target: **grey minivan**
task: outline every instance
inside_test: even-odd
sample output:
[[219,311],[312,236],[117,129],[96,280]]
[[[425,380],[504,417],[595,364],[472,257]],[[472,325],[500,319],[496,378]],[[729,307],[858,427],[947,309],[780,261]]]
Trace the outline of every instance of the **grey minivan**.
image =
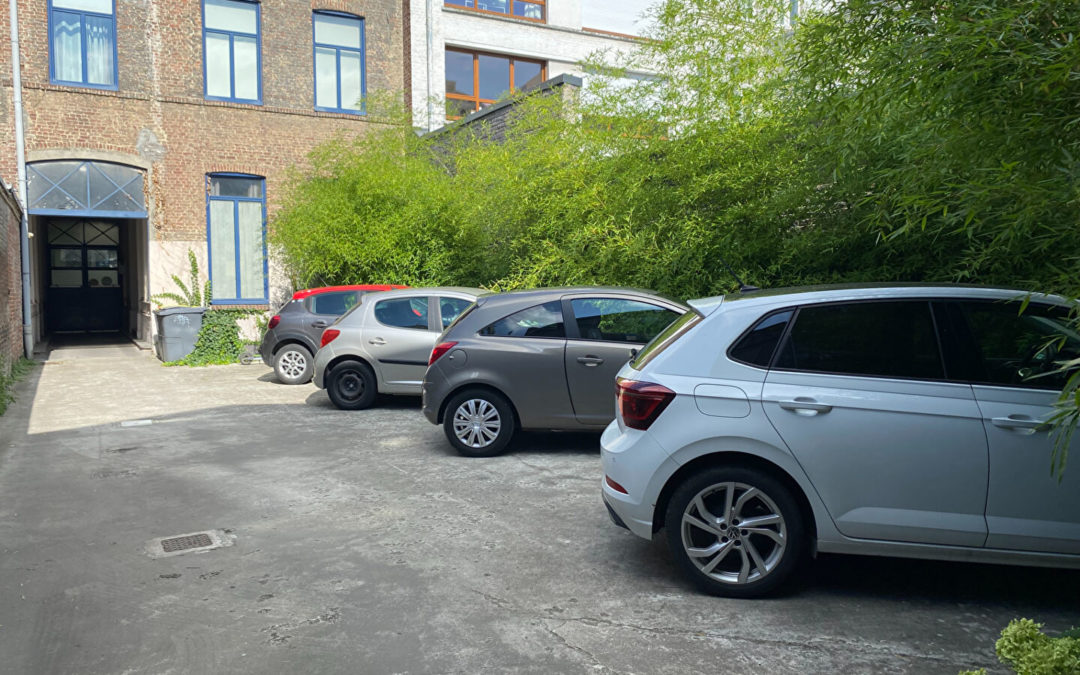
[[447,439],[460,454],[476,457],[493,456],[504,451],[517,429],[602,430],[615,414],[613,398],[616,373],[639,348],[688,310],[684,305],[643,290],[606,287],[576,287],[520,291],[480,297],[443,335],[434,348],[423,384],[423,412],[430,422],[443,425]]

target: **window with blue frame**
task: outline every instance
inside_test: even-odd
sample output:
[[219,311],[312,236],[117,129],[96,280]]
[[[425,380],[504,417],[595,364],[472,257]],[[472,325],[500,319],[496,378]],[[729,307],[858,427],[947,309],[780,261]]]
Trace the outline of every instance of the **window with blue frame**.
[[111,89],[117,89],[117,59],[116,28],[114,0],[49,0],[50,79],[51,83]]
[[260,7],[258,3],[245,0],[203,0],[205,98],[210,99],[254,103],[261,103],[261,64]]
[[207,178],[207,219],[211,285],[213,304],[240,304],[263,303],[268,301],[267,267],[265,241],[265,183],[262,177],[230,174],[209,174]]
[[317,12],[313,14],[314,52],[315,109],[338,112],[360,113],[364,112],[363,97],[365,92],[364,51],[364,20],[358,17],[334,13]]

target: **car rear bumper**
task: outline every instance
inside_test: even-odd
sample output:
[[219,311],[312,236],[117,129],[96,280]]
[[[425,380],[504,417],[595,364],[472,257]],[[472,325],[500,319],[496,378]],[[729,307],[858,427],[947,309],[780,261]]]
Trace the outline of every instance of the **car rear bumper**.
[[268,329],[265,334],[259,348],[259,353],[264,363],[272,366],[274,357],[274,349],[278,341],[275,330],[273,329]]
[[[602,499],[614,523],[627,529],[636,535],[648,539],[652,538],[654,517],[662,518],[662,514],[655,514],[655,508],[660,493],[666,481],[679,466],[648,432],[620,427],[618,421],[613,421],[605,430],[601,438],[601,461],[604,476],[601,480]],[[621,491],[612,485],[609,479],[625,491]]]
[[421,387],[422,407],[422,412],[429,422],[436,425],[440,423],[438,418],[440,409],[450,388],[447,378],[444,374],[440,363],[437,362],[429,366]]
[[333,345],[330,343],[318,350],[314,358],[313,367],[313,376],[312,381],[317,388],[324,389],[326,388],[325,378],[328,364],[332,361],[335,356]]

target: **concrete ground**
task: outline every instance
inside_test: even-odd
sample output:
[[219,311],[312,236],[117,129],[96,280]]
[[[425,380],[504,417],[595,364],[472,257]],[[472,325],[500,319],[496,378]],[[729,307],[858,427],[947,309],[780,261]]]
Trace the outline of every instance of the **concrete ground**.
[[[131,347],[60,348],[17,389],[17,400],[0,420],[0,666],[4,673],[861,673],[951,673],[981,665],[999,673],[992,642],[1011,617],[1028,616],[1059,630],[1080,623],[1080,573],[1063,571],[834,556],[815,560],[798,591],[775,600],[739,601],[701,596],[679,579],[664,545],[638,539],[611,525],[599,499],[600,474],[596,436],[533,434],[511,455],[485,460],[459,458],[408,398],[356,413],[338,412],[314,386],[279,386],[264,365],[169,369]],[[169,557],[151,557],[154,539],[215,529],[230,547]]]

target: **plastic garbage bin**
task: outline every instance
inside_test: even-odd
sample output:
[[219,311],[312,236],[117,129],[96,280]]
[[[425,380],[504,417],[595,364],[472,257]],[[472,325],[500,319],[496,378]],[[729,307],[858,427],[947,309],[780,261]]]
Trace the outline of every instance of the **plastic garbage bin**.
[[194,349],[206,307],[175,307],[156,311],[156,328],[155,345],[158,358],[166,362],[179,360],[191,353]]

